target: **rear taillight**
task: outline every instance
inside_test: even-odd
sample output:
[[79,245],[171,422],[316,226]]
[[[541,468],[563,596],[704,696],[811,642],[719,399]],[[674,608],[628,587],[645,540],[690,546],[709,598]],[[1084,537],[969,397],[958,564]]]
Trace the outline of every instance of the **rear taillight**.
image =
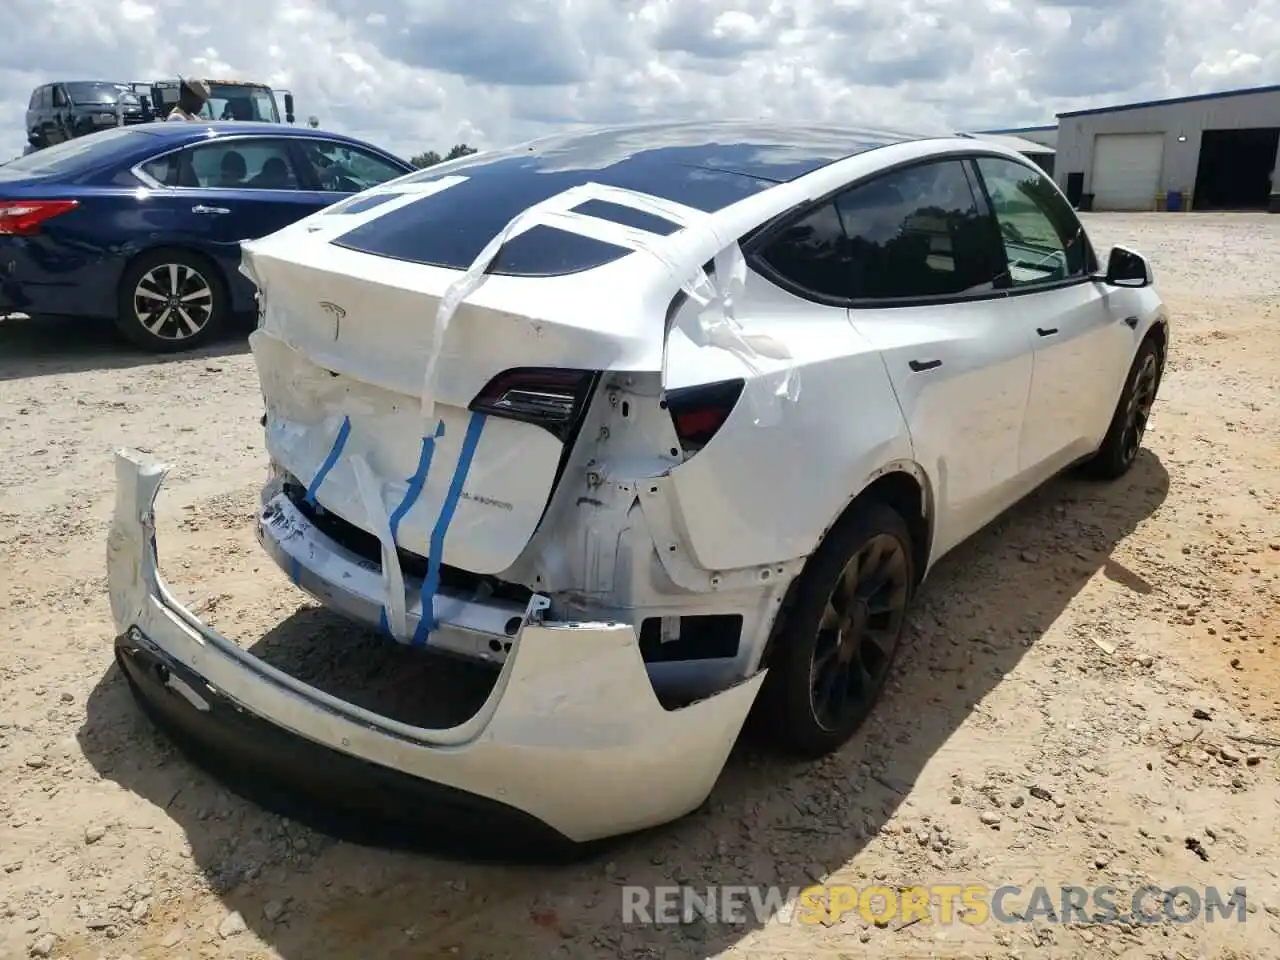
[[78,206],[78,202],[73,200],[0,200],[0,235],[19,236],[28,236],[38,233],[41,225],[51,218],[72,210]]
[[687,455],[700,450],[711,440],[731,414],[744,389],[745,381],[741,378],[667,391],[664,402],[673,423],[682,448]]
[[518,368],[505,371],[493,378],[472,402],[470,408],[475,411],[544,427],[563,440],[567,439],[585,410],[598,376],[596,372],[550,368]]

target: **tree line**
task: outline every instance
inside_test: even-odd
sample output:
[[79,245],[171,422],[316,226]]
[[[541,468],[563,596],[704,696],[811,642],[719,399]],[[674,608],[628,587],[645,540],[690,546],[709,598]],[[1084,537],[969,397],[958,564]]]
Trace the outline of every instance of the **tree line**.
[[410,163],[415,167],[420,169],[432,166],[439,163],[476,153],[478,149],[465,144],[456,144],[443,156],[433,150],[427,151],[411,158]]

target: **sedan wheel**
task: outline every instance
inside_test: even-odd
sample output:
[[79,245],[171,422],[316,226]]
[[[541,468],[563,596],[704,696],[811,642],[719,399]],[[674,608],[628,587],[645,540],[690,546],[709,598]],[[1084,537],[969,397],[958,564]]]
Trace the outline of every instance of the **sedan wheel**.
[[165,340],[185,340],[197,335],[204,329],[212,315],[213,293],[208,281],[198,270],[181,263],[169,263],[151,269],[136,283],[133,296],[134,310],[138,320],[152,335]]
[[228,308],[225,284],[214,266],[200,256],[181,250],[160,250],[141,258],[133,264],[122,279],[119,294],[117,324],[121,332],[140,347],[153,352],[173,352],[190,349],[207,340],[220,329]]

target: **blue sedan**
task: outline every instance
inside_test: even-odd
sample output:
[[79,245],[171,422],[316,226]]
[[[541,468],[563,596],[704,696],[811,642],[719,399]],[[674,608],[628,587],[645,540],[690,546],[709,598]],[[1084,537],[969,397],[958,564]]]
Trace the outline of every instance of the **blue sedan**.
[[121,333],[138,346],[160,353],[188,349],[216,335],[233,314],[255,310],[254,286],[239,272],[240,241],[262,237],[350,195],[413,171],[411,164],[360,140],[318,130],[273,124],[235,122],[194,124],[158,122],[111,129],[50,147],[0,165],[0,317],[8,313],[114,318]]

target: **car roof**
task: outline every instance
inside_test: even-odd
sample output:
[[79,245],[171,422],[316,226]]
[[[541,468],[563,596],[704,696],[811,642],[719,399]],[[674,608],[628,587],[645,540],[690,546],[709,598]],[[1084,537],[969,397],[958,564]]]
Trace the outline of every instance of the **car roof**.
[[276,137],[319,138],[338,140],[359,144],[363,142],[344,134],[307,127],[299,127],[287,124],[249,121],[209,121],[176,123],[159,120],[133,126],[129,129],[150,134],[162,139],[175,141],[201,136],[212,138],[237,135],[268,135]]
[[[640,123],[567,132],[509,148],[466,156],[407,176],[386,189],[457,175],[461,182],[367,219],[350,231],[332,239],[335,245],[363,253],[452,269],[464,269],[506,224],[523,210],[573,188],[594,184],[631,190],[713,214],[737,202],[845,158],[885,146],[934,136],[852,126],[764,121]],[[625,253],[621,248],[547,227],[538,227],[507,243],[491,272],[519,272],[510,260],[522,249],[535,253],[542,244],[575,249],[572,270],[588,269]],[[598,200],[575,210],[641,229],[669,232],[676,225],[654,226],[654,218]],[[388,194],[334,207],[335,215],[367,209]],[[571,272],[567,259],[555,269]]]
[[21,158],[24,166],[16,172],[6,163],[4,180],[11,182],[21,179],[82,178],[117,169],[126,169],[157,155],[211,140],[239,135],[280,137],[303,140],[327,140],[373,150],[394,161],[408,173],[412,168],[408,162],[375,145],[346,135],[308,128],[297,128],[282,124],[232,121],[224,122],[181,123],[155,121],[149,123],[114,127],[48,147]]
[[431,174],[452,174],[466,169],[469,176],[477,175],[484,168],[508,159],[520,159],[525,170],[532,164],[542,173],[581,171],[595,176],[624,164],[670,163],[747,176],[775,183],[796,178],[835,161],[887,144],[946,135],[938,132],[916,133],[868,126],[765,120],[725,120],[721,121],[657,121],[574,130],[500,150],[469,156],[430,168]]

